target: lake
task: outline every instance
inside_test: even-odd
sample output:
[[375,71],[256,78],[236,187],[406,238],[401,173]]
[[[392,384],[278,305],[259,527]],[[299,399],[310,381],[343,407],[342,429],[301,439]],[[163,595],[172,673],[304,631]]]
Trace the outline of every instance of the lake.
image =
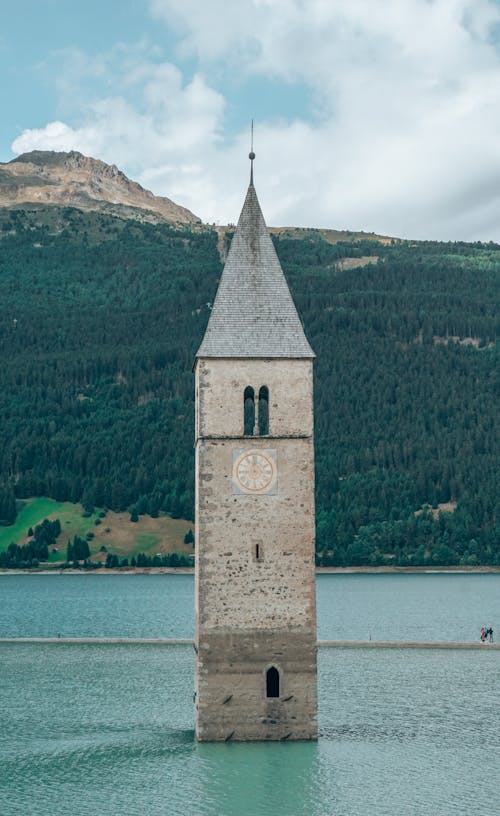
[[[91,644],[0,644],[0,813],[4,816],[115,816],[128,815],[243,816],[430,816],[490,816],[498,812],[500,753],[500,651],[487,650],[319,648],[319,743],[196,745],[193,736],[193,649],[187,645]],[[0,575],[0,636],[70,636],[193,637],[193,579],[191,575]],[[500,575],[318,575],[318,638],[359,640],[476,641],[482,624],[498,627],[500,620]]]
[[[0,637],[51,637],[55,636],[177,638],[192,638],[194,630],[194,580],[191,574],[145,574],[75,575],[50,573],[46,574],[0,575]],[[321,574],[317,576],[318,640],[447,641],[477,641],[481,625],[500,624],[500,574],[359,574]]]

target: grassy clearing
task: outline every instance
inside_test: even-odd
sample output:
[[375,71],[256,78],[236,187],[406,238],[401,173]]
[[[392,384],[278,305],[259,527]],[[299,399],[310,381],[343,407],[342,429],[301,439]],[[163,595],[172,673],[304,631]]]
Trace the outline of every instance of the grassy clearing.
[[302,239],[310,235],[319,235],[329,243],[334,244],[340,242],[367,241],[371,241],[384,244],[389,244],[393,241],[401,241],[391,237],[360,231],[340,230],[319,228],[277,227],[268,227],[269,231],[273,234],[292,239]]
[[27,532],[30,527],[34,528],[38,524],[45,518],[61,518],[59,514],[66,505],[46,498],[37,498],[24,500],[19,503],[20,509],[15,524],[7,527],[0,527],[0,551],[5,551],[10,543],[15,543],[21,545],[25,543],[28,537]]
[[129,558],[142,552],[148,555],[176,553],[193,553],[193,546],[184,544],[184,537],[193,524],[184,520],[163,516],[155,519],[148,516],[140,516],[138,522],[130,522],[130,513],[115,513],[109,510],[104,517],[100,518],[98,509],[89,517],[83,517],[83,509],[80,504],[62,503],[45,498],[32,498],[20,501],[20,510],[15,524],[8,527],[0,527],[0,551],[5,551],[11,542],[22,545],[26,542],[28,528],[33,528],[46,518],[52,520],[59,519],[61,523],[61,533],[56,543],[57,552],[50,552],[49,563],[56,563],[65,559],[67,541],[73,539],[75,535],[85,538],[90,531],[95,535],[89,543],[92,561],[105,561],[107,552],[116,554],[122,558]]
[[358,268],[364,266],[368,264],[376,264],[380,258],[377,256],[363,256],[358,258],[343,258],[338,261],[338,265],[341,270]]
[[185,545],[183,540],[185,535],[193,525],[181,519],[174,519],[164,516],[155,519],[148,516],[140,516],[138,523],[130,522],[130,515],[126,513],[116,513],[108,512],[107,516],[102,519],[102,523],[93,529],[95,537],[91,544],[92,560],[105,560],[106,554],[99,551],[102,546],[106,547],[106,551],[114,553],[123,558],[130,558],[140,552],[153,557],[156,553],[167,554],[174,552],[181,553],[193,553],[192,545]]

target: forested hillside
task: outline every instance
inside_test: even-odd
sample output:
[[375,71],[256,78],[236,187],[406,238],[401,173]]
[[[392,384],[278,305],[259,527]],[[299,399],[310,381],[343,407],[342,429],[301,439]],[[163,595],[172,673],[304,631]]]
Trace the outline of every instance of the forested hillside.
[[[316,374],[317,544],[319,564],[500,564],[500,370],[499,361],[500,246],[489,244],[394,243],[386,246],[372,241],[328,243],[315,231],[304,231],[301,238],[273,237],[309,339],[317,355]],[[129,508],[154,515],[161,511],[192,519],[194,482],[192,361],[205,327],[221,270],[216,233],[207,228],[177,230],[64,208],[5,211],[0,218],[0,519],[9,523],[15,515],[15,497],[41,495],[117,510]],[[358,266],[341,259],[370,257],[378,261]]]

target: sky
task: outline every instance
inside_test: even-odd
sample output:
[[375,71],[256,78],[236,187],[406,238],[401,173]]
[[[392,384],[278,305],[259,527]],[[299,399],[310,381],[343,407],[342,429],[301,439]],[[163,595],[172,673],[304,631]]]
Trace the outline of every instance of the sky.
[[0,0],[0,111],[0,162],[34,149],[75,150],[113,164],[157,195],[166,195],[210,223],[233,223],[238,219],[249,177],[250,122],[254,118],[255,184],[268,225],[350,229],[415,239],[500,241],[500,0],[15,0]]

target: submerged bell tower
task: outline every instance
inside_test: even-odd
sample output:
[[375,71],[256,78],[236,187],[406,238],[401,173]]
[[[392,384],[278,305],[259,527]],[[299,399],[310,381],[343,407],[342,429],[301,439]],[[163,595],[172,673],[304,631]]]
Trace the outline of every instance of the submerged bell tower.
[[317,739],[317,679],[314,540],[313,352],[306,338],[260,208],[253,182],[253,162],[255,155],[252,151],[250,184],[224,268],[206,332],[195,360],[196,398],[195,444],[196,452],[195,684],[196,736],[199,741],[308,740]]

